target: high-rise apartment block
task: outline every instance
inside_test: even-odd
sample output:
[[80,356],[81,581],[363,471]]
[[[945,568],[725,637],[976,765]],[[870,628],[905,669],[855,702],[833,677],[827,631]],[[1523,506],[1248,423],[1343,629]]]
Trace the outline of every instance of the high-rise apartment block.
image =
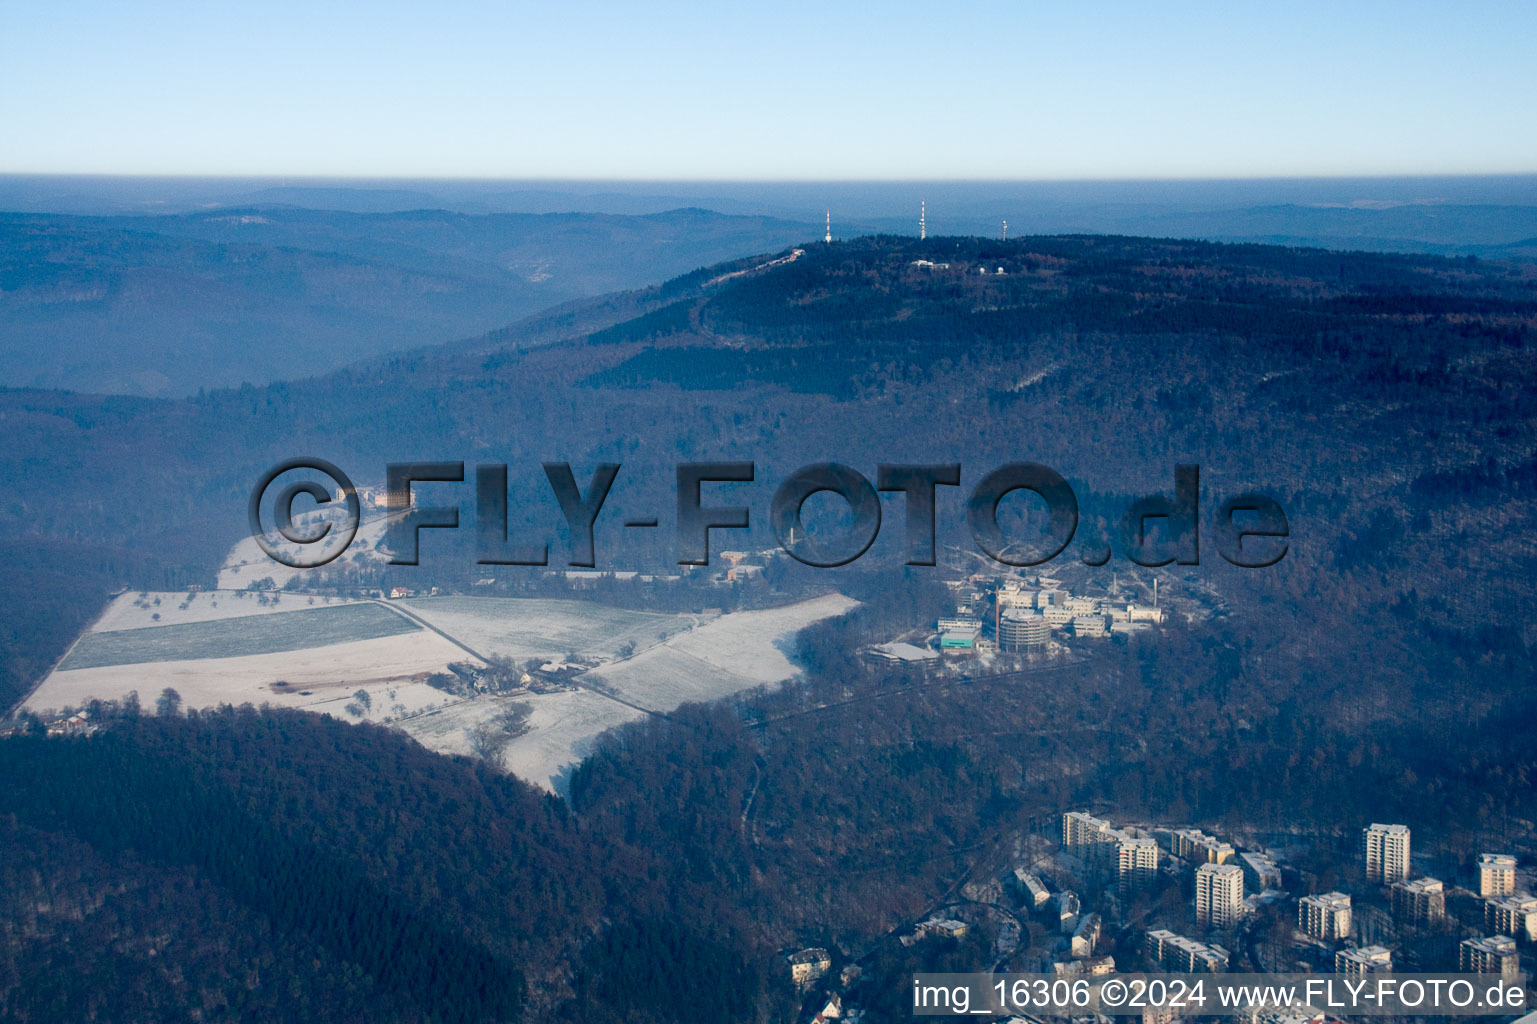
[[1363,854],[1366,877],[1368,881],[1388,884],[1407,879],[1410,871],[1410,828],[1400,824],[1380,824],[1374,823],[1363,830]]
[[1242,869],[1238,865],[1208,863],[1200,866],[1195,873],[1195,908],[1197,923],[1223,928],[1236,923],[1243,910],[1244,882]]
[[1393,884],[1390,894],[1393,915],[1399,922],[1414,925],[1431,925],[1445,918],[1445,891],[1443,882],[1433,878],[1426,877],[1410,881],[1400,881]]
[[1327,941],[1342,940],[1349,936],[1352,924],[1351,897],[1347,894],[1336,891],[1317,895],[1310,895],[1298,901],[1298,925],[1309,936]]
[[1513,855],[1484,853],[1480,856],[1478,864],[1478,887],[1479,895],[1486,898],[1497,898],[1511,895],[1515,892],[1516,876],[1516,859]]

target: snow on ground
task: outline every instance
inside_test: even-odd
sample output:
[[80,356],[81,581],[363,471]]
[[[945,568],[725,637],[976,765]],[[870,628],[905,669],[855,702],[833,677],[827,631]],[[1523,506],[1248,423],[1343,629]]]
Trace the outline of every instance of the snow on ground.
[[558,660],[567,653],[607,660],[617,657],[619,648],[629,642],[639,651],[698,624],[704,617],[628,610],[575,600],[449,596],[406,600],[401,603],[420,618],[485,655],[502,655],[520,662],[533,658]]
[[[242,589],[254,581],[270,578],[277,588],[282,588],[295,576],[303,577],[309,570],[293,568],[275,561],[262,551],[254,538],[246,537],[234,545],[219,572],[218,585],[220,589],[235,590]],[[388,519],[365,509],[362,523],[346,552],[328,565],[337,569],[350,563],[362,564],[383,561],[385,557],[376,550],[386,531]],[[281,549],[293,552],[302,551],[306,558],[316,557],[334,547],[338,541],[339,529],[334,528],[319,545],[298,546],[287,543],[274,533],[270,535]],[[296,526],[305,527],[317,517],[316,513],[295,516]],[[326,517],[334,519],[337,515],[328,513]]]
[[798,672],[786,654],[797,631],[821,619],[843,614],[858,603],[842,594],[832,594],[780,608],[731,613],[689,632],[674,637],[627,660],[595,668],[581,677],[581,681],[591,680],[633,702],[657,711],[668,711],[687,701],[710,701],[757,686],[782,682]]
[[[224,590],[200,593],[181,610],[186,594],[121,594],[25,703],[30,710],[42,711],[125,697],[135,690],[147,711],[165,687],[177,689],[187,709],[248,703],[310,710],[350,721],[391,722],[433,751],[469,755],[471,730],[515,701],[531,705],[530,731],[508,743],[502,759],[507,770],[533,783],[556,791],[605,730],[641,718],[644,713],[594,690],[664,713],[687,701],[705,701],[788,679],[798,671],[786,654],[797,631],[816,621],[843,613],[858,603],[837,593],[775,609],[700,616],[622,610],[583,601],[460,597],[414,599],[401,603],[422,620],[484,654],[561,661],[569,653],[609,661],[575,680],[593,689],[468,699],[451,696],[425,684],[425,677],[469,656],[457,645],[378,604],[282,594],[275,605]],[[279,567],[257,551],[261,566],[242,565],[239,544],[220,579],[273,577],[280,586]],[[381,633],[380,613],[405,632],[359,640],[342,639],[361,630]],[[630,643],[638,653],[619,661],[619,650]],[[354,697],[360,688],[370,695],[365,709]]]
[[309,607],[268,615],[254,615],[124,630],[87,632],[77,640],[57,668],[61,671],[121,665],[239,657],[292,652],[419,631],[420,624],[380,603],[353,603],[341,605]]
[[274,593],[265,595],[267,603],[261,604],[257,593],[237,590],[213,590],[192,593],[184,592],[125,592],[111,601],[103,614],[91,627],[91,631],[113,631],[207,621],[241,616],[300,610],[309,607],[333,606],[354,603],[345,599]]
[[529,719],[530,731],[510,741],[503,752],[503,766],[518,777],[552,791],[564,791],[563,778],[590,752],[597,737],[607,730],[642,717],[642,713],[596,694],[580,690],[543,694],[523,694],[504,697],[483,697],[455,704],[401,721],[398,726],[427,748],[446,754],[470,755],[470,730],[503,710],[510,703],[527,703],[532,709]]
[[165,687],[177,690],[187,708],[211,707],[228,703],[312,708],[338,701],[342,706],[356,689],[368,689],[374,703],[391,704],[386,691],[443,670],[449,662],[469,660],[463,650],[429,631],[418,629],[397,635],[266,654],[115,665],[52,672],[24,705],[36,711],[83,705],[92,699],[117,700],[136,690],[143,706],[148,710]]

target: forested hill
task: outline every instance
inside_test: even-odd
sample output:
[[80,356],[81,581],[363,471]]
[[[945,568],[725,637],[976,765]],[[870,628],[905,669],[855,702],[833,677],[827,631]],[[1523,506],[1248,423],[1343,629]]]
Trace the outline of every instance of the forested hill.
[[[781,476],[806,462],[836,460],[872,473],[877,461],[962,461],[968,484],[1003,461],[1038,460],[1111,497],[1169,489],[1175,462],[1199,463],[1210,507],[1237,489],[1260,489],[1281,498],[1293,520],[1293,554],[1277,569],[1224,583],[1222,565],[1201,567],[1207,584],[1299,617],[1288,660],[1320,659],[1302,671],[1320,689],[1384,663],[1373,615],[1391,608],[1405,635],[1471,637],[1496,607],[1533,622],[1531,522],[1537,467],[1533,332],[1537,268],[1514,263],[1087,236],[988,240],[885,238],[818,244],[696,271],[656,287],[571,305],[477,340],[378,359],[325,377],[161,402],[28,391],[0,392],[0,420],[9,438],[0,463],[11,483],[0,509],[0,534],[11,570],[0,638],[12,695],[37,676],[112,585],[162,586],[209,580],[219,557],[244,530],[246,491],[268,465],[298,453],[321,454],[377,485],[385,462],[416,457],[509,463],[519,513],[559,542],[559,516],[537,463],[548,458],[625,464],[612,501],[638,511],[671,508],[674,464],[696,458],[753,458],[762,481],[750,495],[761,509]],[[628,567],[620,527],[598,537],[616,569]],[[1090,517],[1081,535],[1091,541],[1112,524]],[[471,558],[436,560],[469,579]],[[941,513],[953,531],[962,520],[956,503]],[[900,562],[880,544],[866,560]],[[1529,644],[1531,636],[1502,633],[1499,643]]]
[[[8,940],[0,943],[0,1017],[9,1020],[232,1020],[477,1022],[514,1020],[667,1021],[685,1004],[699,1021],[739,1021],[744,1006],[766,1012],[785,995],[726,892],[692,884],[659,856],[580,823],[553,797],[471,762],[432,755],[398,733],[304,714],[258,714],[249,708],[173,721],[131,718],[82,743],[23,736],[0,740],[0,913]],[[626,955],[655,970],[663,951],[678,975],[665,991],[630,983]]]
[[[1129,815],[1304,830],[1350,845],[1371,815],[1409,823],[1453,873],[1477,850],[1531,844],[1537,773],[1533,689],[1537,507],[1537,269],[1531,265],[1100,237],[1011,240],[876,238],[786,250],[566,308],[473,341],[374,360],[322,378],[162,402],[19,390],[0,393],[4,610],[0,642],[11,695],[43,671],[111,587],[205,582],[244,526],[248,488],[276,460],[318,454],[376,485],[388,460],[439,459],[509,463],[514,513],[564,550],[540,460],[624,463],[596,542],[610,567],[631,567],[621,515],[673,508],[677,461],[752,458],[760,476],[736,492],[761,522],[777,481],[806,462],[962,462],[964,485],[1007,461],[1039,460],[1072,478],[1085,506],[1081,543],[1097,542],[1130,495],[1170,491],[1176,462],[1201,465],[1204,510],[1242,489],[1276,496],[1292,523],[1287,558],[1269,570],[1237,570],[1215,557],[1160,577],[1214,611],[1129,643],[1111,642],[1047,680],[925,679],[921,670],[870,666],[848,652],[939,614],[933,573],[904,566],[898,511],[864,560],[817,577],[866,601],[859,614],[803,633],[804,688],[645,721],[604,743],[572,778],[569,806],[379,731],[297,716],[234,711],[184,720],[115,723],[90,740],[0,740],[0,897],[11,945],[0,976],[54,979],[0,1014],[35,1020],[89,1015],[104,991],[126,1018],[260,1019],[281,991],[311,1019],[499,1019],[647,1020],[783,1018],[781,948],[826,943],[857,954],[931,906],[1027,827],[1070,806],[1110,806]],[[478,574],[465,530],[424,542],[422,567],[394,569],[384,582],[465,586]],[[69,986],[108,945],[141,962],[185,965],[154,989],[125,972]],[[943,494],[939,514],[951,564],[979,567],[957,495]],[[449,961],[482,982],[440,999]]]

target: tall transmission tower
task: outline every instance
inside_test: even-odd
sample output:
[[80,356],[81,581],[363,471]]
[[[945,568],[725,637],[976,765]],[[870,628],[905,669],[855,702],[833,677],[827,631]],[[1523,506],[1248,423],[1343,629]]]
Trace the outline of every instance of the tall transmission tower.
[[1002,241],[1006,242],[1007,238],[1007,222],[1005,218],[1002,222]]
[[919,223],[920,233],[920,240],[926,239],[926,201],[921,199],[920,202],[920,219]]
[[826,233],[824,239],[824,243],[832,243],[832,238],[830,226],[830,209],[826,213]]

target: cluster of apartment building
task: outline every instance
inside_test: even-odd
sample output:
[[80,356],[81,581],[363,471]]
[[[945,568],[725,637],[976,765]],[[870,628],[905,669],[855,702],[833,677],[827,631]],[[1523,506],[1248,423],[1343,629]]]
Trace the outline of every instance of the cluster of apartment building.
[[1062,841],[1064,848],[1078,852],[1100,863],[1113,866],[1119,891],[1123,896],[1143,891],[1150,887],[1157,877],[1159,848],[1154,838],[1116,828],[1108,822],[1083,812],[1067,812],[1062,819]]
[[1017,652],[1045,649],[1057,633],[1083,637],[1101,637],[1144,630],[1163,621],[1163,613],[1157,606],[1106,597],[1075,596],[1058,580],[1040,575],[1030,580],[975,577],[950,584],[957,611],[955,616],[937,621],[938,645],[942,651],[999,650]]
[[[1468,972],[1513,975],[1519,972],[1519,956],[1515,936],[1537,942],[1537,897],[1516,892],[1516,858],[1507,854],[1482,854],[1477,867],[1478,896],[1485,902],[1484,926],[1490,935],[1465,939],[1459,946],[1459,969]],[[1430,877],[1411,877],[1411,831],[1406,825],[1375,823],[1363,828],[1361,852],[1363,873],[1369,882],[1387,885],[1392,917],[1401,924],[1416,927],[1433,927],[1446,920],[1448,891],[1444,881]],[[1298,903],[1298,927],[1304,934],[1325,942],[1346,941],[1352,932],[1351,896],[1335,891],[1303,897]],[[1392,951],[1379,944],[1358,948],[1339,949],[1334,956],[1337,973],[1358,975],[1393,971]]]

